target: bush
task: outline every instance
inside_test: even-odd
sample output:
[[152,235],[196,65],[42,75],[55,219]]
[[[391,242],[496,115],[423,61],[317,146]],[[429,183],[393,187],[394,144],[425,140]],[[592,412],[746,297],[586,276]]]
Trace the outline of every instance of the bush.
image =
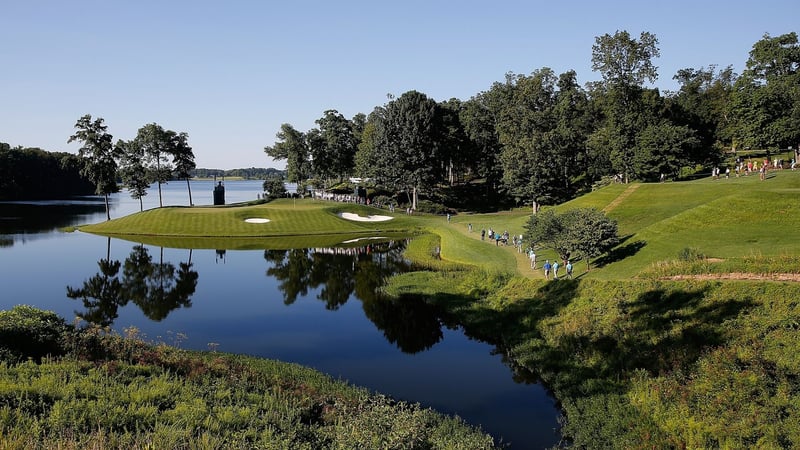
[[686,247],[680,251],[678,256],[679,260],[684,261],[695,261],[705,259],[705,255],[698,249],[693,247]]
[[437,214],[442,215],[451,212],[446,206],[426,200],[420,200],[417,204],[417,211],[422,213]]
[[29,358],[37,360],[49,355],[55,356],[64,354],[63,339],[69,327],[62,318],[53,312],[40,310],[27,305],[19,305],[8,311],[0,311],[0,358],[10,363],[15,363]]

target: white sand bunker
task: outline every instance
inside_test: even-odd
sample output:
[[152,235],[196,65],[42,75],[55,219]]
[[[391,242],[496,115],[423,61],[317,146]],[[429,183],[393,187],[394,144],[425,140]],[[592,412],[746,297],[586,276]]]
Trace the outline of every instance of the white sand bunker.
[[340,213],[339,216],[344,219],[355,221],[368,222],[381,222],[391,220],[394,218],[390,216],[377,215],[361,216],[357,214],[349,213],[344,213]]
[[265,218],[249,218],[245,219],[245,222],[250,223],[266,223],[270,222],[270,220]]
[[369,237],[359,238],[348,240],[343,241],[342,244],[346,244],[358,242],[364,240],[370,240],[383,239],[385,238],[381,237],[375,236],[377,237]]

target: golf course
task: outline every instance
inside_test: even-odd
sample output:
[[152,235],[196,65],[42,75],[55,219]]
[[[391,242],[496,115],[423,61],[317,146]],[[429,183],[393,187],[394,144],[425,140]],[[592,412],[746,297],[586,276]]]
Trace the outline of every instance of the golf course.
[[[513,246],[481,238],[481,229],[526,236],[530,208],[484,213],[459,212],[451,217],[308,199],[282,199],[221,206],[155,208],[113,220],[77,227],[80,231],[167,247],[266,249],[360,245],[366,240],[410,237],[406,255],[416,270],[392,276],[382,290],[396,301],[416,297],[444,309],[447,324],[463,328],[465,335],[492,344],[517,378],[543,383],[558,401],[562,414],[562,444],[588,448],[788,448],[800,446],[799,330],[800,326],[800,240],[793,235],[800,220],[800,172],[775,170],[763,181],[756,176],[659,183],[611,184],[552,208],[560,213],[575,208],[596,208],[618,224],[619,245],[589,262],[577,260],[573,277],[546,281],[540,262],[559,257],[552,249],[537,247],[539,264],[534,271],[526,254]],[[27,361],[6,366],[0,385],[9,405],[0,409],[4,448],[66,448],[179,447],[190,441],[198,448],[243,447],[286,448],[495,448],[499,444],[468,424],[413,405],[397,402],[295,365],[213,352],[192,352],[164,344],[147,343],[132,331],[123,336],[98,328],[76,328],[45,312],[22,308],[0,314],[0,330],[8,337],[24,335],[36,345],[4,348],[6,360]]]

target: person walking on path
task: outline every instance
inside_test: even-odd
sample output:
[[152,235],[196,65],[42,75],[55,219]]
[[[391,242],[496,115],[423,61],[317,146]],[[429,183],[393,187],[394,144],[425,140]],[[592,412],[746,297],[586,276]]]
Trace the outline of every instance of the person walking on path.
[[559,263],[556,261],[555,260],[552,266],[554,280],[558,279],[558,275]]
[[530,258],[531,269],[536,269],[536,256],[535,252],[533,248],[532,247],[529,251],[529,260]]
[[550,260],[546,260],[543,267],[546,280],[549,280],[550,272],[552,266],[551,265],[549,261]]
[[568,278],[572,279],[573,266],[569,260],[567,260],[566,265],[565,267]]

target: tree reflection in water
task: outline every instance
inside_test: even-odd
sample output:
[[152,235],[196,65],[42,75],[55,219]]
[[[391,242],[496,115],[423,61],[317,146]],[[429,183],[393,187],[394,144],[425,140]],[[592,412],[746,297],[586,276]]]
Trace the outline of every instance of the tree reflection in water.
[[425,302],[423,298],[406,296],[394,299],[381,295],[380,288],[391,275],[409,270],[409,263],[401,256],[406,245],[405,241],[389,241],[356,248],[322,248],[310,249],[266,250],[263,257],[273,265],[265,273],[279,282],[279,287],[284,296],[284,303],[291,306],[299,296],[307,296],[310,289],[319,289],[317,299],[324,302],[326,309],[336,310],[347,302],[351,295],[362,301],[365,314],[383,333],[386,339],[405,353],[413,354],[428,349],[443,338],[441,314],[439,309]]
[[[191,250],[188,262],[180,262],[177,271],[174,264],[163,261],[163,247],[159,262],[154,262],[147,248],[143,244],[134,247],[131,253],[122,264],[107,257],[98,261],[100,272],[85,281],[80,288],[67,287],[67,296],[72,299],[81,299],[86,310],[82,312],[76,311],[76,315],[85,321],[103,326],[110,326],[118,316],[118,308],[131,302],[137,305],[148,318],[154,321],[160,321],[167,317],[170,312],[181,307],[191,307],[191,297],[195,291],[199,274],[192,269]],[[123,267],[121,279],[119,273],[119,267]]]
[[[360,247],[264,250],[264,258],[270,264],[265,274],[276,279],[286,305],[291,305],[300,297],[306,297],[311,290],[317,290],[316,298],[324,303],[326,309],[336,311],[353,296],[361,302],[365,314],[384,335],[386,339],[405,353],[413,354],[430,348],[443,338],[443,327],[442,311],[420,297],[408,296],[389,298],[381,294],[381,288],[389,276],[409,270],[409,264],[402,256],[406,241],[388,241]],[[195,292],[199,276],[192,268],[190,251],[188,262],[180,262],[177,267],[172,263],[163,261],[163,247],[157,262],[144,245],[136,245],[124,262],[112,261],[108,255],[97,263],[101,270],[77,288],[67,286],[67,297],[82,300],[85,310],[75,312],[81,319],[104,326],[110,326],[118,316],[118,309],[130,303],[137,305],[149,320],[162,321],[175,309],[192,307],[191,297]]]

